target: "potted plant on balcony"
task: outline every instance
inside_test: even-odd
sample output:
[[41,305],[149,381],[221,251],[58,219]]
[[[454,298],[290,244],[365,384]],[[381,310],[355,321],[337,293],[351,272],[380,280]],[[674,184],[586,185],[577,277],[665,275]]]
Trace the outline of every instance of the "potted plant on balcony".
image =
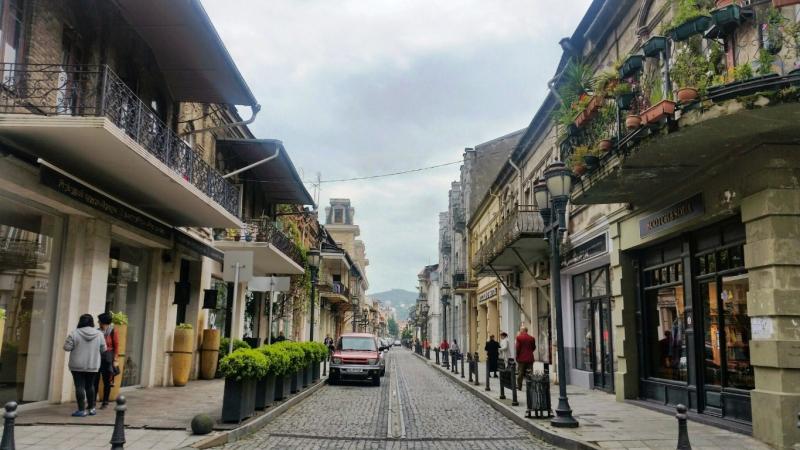
[[191,368],[194,338],[193,325],[186,323],[181,323],[176,326],[174,334],[172,356],[172,372],[173,384],[176,386],[185,386],[188,382]]
[[615,96],[618,107],[622,110],[629,110],[635,97],[635,93],[633,92],[633,88],[631,84],[626,82],[621,82],[613,89],[613,95]]
[[641,117],[637,114],[632,112],[627,115],[625,122],[626,128],[629,130],[634,130],[640,127],[642,123]]
[[708,74],[710,70],[713,74],[713,68],[703,54],[701,48],[701,39],[698,37],[686,41],[678,45],[676,49],[673,63],[670,69],[670,77],[674,85],[677,86],[676,98],[682,104],[686,104],[698,99],[700,91],[705,89],[708,83]]
[[622,79],[630,78],[636,75],[643,69],[644,65],[644,56],[637,54],[631,54],[626,58],[619,71],[619,77]]
[[725,2],[717,2],[714,9],[710,12],[714,26],[724,30],[733,28],[744,22],[745,18],[740,5],[736,2],[729,0]]
[[667,38],[663,36],[656,35],[649,38],[644,44],[642,48],[643,53],[646,57],[657,58],[662,54],[665,54],[667,49]]
[[572,155],[570,157],[570,164],[572,168],[573,173],[577,176],[581,176],[586,173],[587,167],[583,157],[589,153],[589,148],[586,146],[578,146],[573,149]]
[[706,7],[696,0],[673,0],[674,6],[674,14],[672,19],[669,23],[665,25],[667,35],[675,42],[681,42],[697,34],[701,34],[707,30],[711,24],[711,18]]
[[265,376],[257,380],[256,384],[255,401],[255,409],[262,410],[271,405],[275,399],[275,390],[277,378],[283,375],[287,371],[290,361],[288,355],[283,351],[272,346],[265,345],[256,349],[265,356],[267,363],[267,370]]
[[645,108],[640,114],[642,124],[656,124],[660,122],[664,119],[673,115],[675,111],[675,104],[664,91],[663,82],[658,73],[654,72],[649,72],[645,78],[644,83],[645,89],[648,93],[649,107]]
[[591,172],[599,167],[599,150],[594,148],[587,148],[586,152],[582,158],[585,164],[587,172]]
[[256,381],[265,377],[269,368],[264,354],[255,349],[239,349],[228,355],[220,361],[220,370],[225,378],[222,411],[222,422],[239,422],[255,413]]

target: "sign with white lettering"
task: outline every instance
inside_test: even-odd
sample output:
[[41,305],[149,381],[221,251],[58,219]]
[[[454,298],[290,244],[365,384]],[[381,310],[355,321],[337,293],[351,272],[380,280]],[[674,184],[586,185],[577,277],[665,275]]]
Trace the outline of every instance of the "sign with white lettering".
[[497,296],[498,291],[498,287],[493,287],[489,289],[485,291],[484,291],[478,295],[478,299],[481,303],[490,299],[496,296]]
[[704,207],[701,193],[683,201],[681,201],[659,211],[644,218],[639,220],[640,232],[640,237],[644,237],[673,227],[679,224],[687,221],[704,213]]

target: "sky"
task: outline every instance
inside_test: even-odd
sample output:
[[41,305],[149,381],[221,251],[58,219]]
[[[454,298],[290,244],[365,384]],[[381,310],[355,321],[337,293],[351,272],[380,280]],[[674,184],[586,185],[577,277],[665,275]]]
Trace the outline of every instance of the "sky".
[[[558,39],[571,34],[587,8],[590,0],[358,0],[201,0],[262,109],[251,129],[258,138],[281,139],[304,180],[328,180],[377,175],[460,161],[464,149],[526,127],[542,101],[561,54]],[[319,195],[320,221],[330,198],[350,198],[370,262],[367,271],[371,293],[397,288],[415,290],[417,275],[424,265],[438,263],[438,213],[447,209],[447,194],[451,182],[459,178],[459,164],[409,174],[361,181],[322,183]]]

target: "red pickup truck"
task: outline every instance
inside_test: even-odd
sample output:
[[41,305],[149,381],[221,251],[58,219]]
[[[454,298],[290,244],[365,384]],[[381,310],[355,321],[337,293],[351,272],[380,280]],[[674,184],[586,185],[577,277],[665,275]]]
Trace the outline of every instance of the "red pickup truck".
[[374,335],[367,333],[345,333],[338,339],[331,361],[328,383],[335,384],[344,379],[358,379],[362,380],[371,379],[373,386],[380,386],[380,379],[385,369],[383,358],[383,349]]

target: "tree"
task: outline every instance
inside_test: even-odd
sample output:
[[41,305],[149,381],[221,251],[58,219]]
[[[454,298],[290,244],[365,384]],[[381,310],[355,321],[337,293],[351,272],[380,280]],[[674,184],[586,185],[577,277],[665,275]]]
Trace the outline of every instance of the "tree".
[[399,328],[397,323],[393,317],[390,317],[388,321],[388,329],[389,335],[395,338],[399,335]]
[[403,330],[402,335],[402,339],[405,340],[410,341],[413,337],[413,333],[411,329],[412,328],[407,327]]

